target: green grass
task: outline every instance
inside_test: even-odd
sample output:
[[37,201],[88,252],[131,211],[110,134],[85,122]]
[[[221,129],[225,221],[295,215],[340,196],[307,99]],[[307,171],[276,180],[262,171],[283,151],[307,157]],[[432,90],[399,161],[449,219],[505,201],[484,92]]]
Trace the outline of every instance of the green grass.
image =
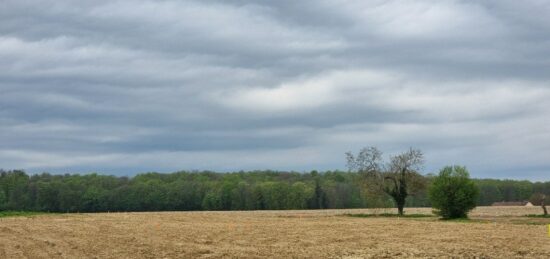
[[50,213],[44,212],[40,212],[22,211],[0,211],[0,218],[9,217],[27,217],[46,214],[52,214]]
[[527,215],[527,217],[536,218],[550,218],[550,213],[549,215],[535,214],[529,214],[531,215]]
[[420,218],[435,217],[435,215],[425,214],[406,214],[402,215],[390,213],[384,213],[380,214],[345,214],[345,216],[353,217],[370,218],[396,217],[413,218]]
[[514,224],[523,225],[548,225],[548,223],[544,222],[513,222]]
[[[371,218],[424,218],[435,218],[438,216],[431,214],[407,214],[401,215],[390,213],[384,213],[380,214],[343,214],[350,217]],[[459,218],[455,219],[436,219],[439,221],[443,222],[466,223],[489,223],[489,221],[485,220],[476,219],[462,218]]]
[[445,222],[463,223],[491,223],[491,221],[490,220],[480,219],[461,218],[449,219],[445,219],[441,218],[438,220]]

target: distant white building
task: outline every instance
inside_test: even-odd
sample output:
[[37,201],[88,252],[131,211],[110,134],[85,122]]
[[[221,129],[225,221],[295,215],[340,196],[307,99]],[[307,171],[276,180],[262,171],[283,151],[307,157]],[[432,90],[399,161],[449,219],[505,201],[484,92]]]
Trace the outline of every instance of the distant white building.
[[502,201],[504,202],[496,202],[491,205],[494,206],[521,206],[530,207],[534,206],[531,202],[527,201],[523,201],[515,202],[517,201],[511,202],[506,202]]

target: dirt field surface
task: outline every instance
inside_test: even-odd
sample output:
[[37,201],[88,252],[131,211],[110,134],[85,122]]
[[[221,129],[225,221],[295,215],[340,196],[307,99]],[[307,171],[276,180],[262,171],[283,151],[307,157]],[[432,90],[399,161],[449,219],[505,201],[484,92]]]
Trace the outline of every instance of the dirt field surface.
[[[434,217],[420,218],[403,218],[351,217],[344,214],[396,212],[380,209],[300,211],[205,212],[114,213],[88,214],[66,214],[0,218],[0,258],[221,258],[262,258],[266,257],[285,258],[514,258],[550,258],[550,238],[547,233],[550,219],[524,217],[523,215],[540,213],[540,208],[510,207],[484,207],[473,210],[471,222],[441,221]],[[409,209],[405,212],[431,214],[430,209]]]

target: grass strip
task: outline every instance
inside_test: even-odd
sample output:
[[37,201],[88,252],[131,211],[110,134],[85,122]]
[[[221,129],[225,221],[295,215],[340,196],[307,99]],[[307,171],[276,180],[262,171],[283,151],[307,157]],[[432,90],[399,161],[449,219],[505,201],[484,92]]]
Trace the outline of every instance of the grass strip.
[[534,218],[550,218],[550,215],[536,214],[529,214],[531,215],[527,215],[527,217]]
[[390,213],[384,213],[380,214],[343,214],[350,217],[373,218],[382,218],[386,217],[391,218],[399,217],[408,218],[422,218],[435,217],[435,215],[425,214],[406,214],[402,215]]
[[52,213],[45,212],[41,212],[23,211],[0,211],[0,218],[11,217],[27,217],[46,214],[50,214]]

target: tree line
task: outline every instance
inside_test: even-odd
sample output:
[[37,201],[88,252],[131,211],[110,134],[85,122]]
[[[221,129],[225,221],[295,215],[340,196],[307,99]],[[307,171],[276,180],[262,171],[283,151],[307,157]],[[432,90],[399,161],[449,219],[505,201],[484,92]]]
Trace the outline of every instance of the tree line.
[[[133,177],[123,177],[95,174],[80,175],[76,174],[55,175],[46,173],[30,175],[20,170],[4,171],[0,169],[0,210],[67,212],[144,211],[234,210],[324,209],[384,207],[396,207],[395,202],[390,193],[372,192],[369,178],[359,172],[330,171],[322,172],[313,171],[308,173],[267,171],[257,171],[225,173],[218,173],[207,171],[184,171],[167,174],[157,173],[149,173],[139,174]],[[473,179],[480,190],[477,205],[487,205],[499,201],[520,201],[527,200],[535,193],[550,195],[550,182],[538,182],[486,179]],[[426,189],[420,190],[407,196],[404,207],[427,207],[431,206]],[[433,179],[433,175],[421,176],[426,183]]]

